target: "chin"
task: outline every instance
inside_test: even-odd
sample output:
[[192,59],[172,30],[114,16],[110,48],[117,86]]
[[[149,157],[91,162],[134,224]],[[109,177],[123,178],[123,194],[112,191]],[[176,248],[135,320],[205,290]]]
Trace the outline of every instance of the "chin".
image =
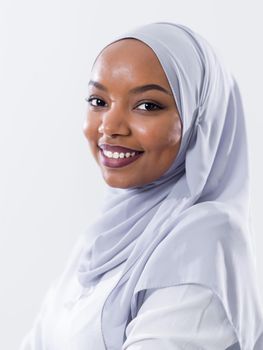
[[128,179],[124,176],[105,176],[104,174],[103,178],[107,185],[111,187],[116,188],[126,189],[131,187],[138,186],[139,184],[135,182],[129,181],[126,180]]
[[106,180],[104,179],[108,186],[115,188],[119,188],[124,189],[131,187],[135,186],[133,185],[131,185],[123,182],[117,181],[111,180],[113,181]]

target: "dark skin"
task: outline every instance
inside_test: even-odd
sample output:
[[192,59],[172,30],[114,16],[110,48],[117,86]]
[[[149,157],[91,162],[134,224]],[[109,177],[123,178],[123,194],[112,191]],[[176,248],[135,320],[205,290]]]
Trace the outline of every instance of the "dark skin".
[[[93,156],[101,169],[104,180],[110,187],[125,188],[145,185],[157,179],[167,171],[177,156],[181,140],[182,126],[177,107],[168,81],[161,65],[152,49],[142,42],[134,39],[124,39],[110,45],[103,50],[94,64],[91,74],[91,80],[102,84],[102,86],[95,86],[89,83],[89,90],[87,115],[83,127],[83,131],[89,143]],[[99,143],[107,143],[130,148],[143,152],[141,156],[133,162],[120,168],[112,168],[102,164]],[[155,89],[133,92],[132,89],[149,84],[156,84],[163,88],[166,92]]]

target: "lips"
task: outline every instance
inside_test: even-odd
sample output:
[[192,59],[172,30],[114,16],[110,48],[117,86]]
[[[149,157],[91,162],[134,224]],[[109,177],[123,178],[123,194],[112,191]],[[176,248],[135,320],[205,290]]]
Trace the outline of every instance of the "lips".
[[141,151],[134,149],[121,146],[117,145],[104,144],[100,144],[99,147],[100,149],[113,152],[117,152],[121,153],[121,152],[125,153],[130,152],[130,153],[134,152],[138,153],[142,153],[144,151]]
[[120,158],[116,159],[112,158],[109,158],[104,155],[102,150],[100,150],[100,160],[103,165],[107,167],[114,168],[118,168],[123,167],[135,162],[137,159],[141,157],[143,153],[142,152],[138,153],[131,157],[127,158]]
[[[141,151],[138,151],[138,150],[116,145],[102,144],[103,145],[99,145],[100,149],[100,160],[103,165],[107,167],[114,168],[118,168],[126,166],[136,161],[145,152]],[[107,153],[108,151],[110,154],[110,158]],[[117,155],[117,158],[114,156]],[[121,157],[118,156],[121,155]]]

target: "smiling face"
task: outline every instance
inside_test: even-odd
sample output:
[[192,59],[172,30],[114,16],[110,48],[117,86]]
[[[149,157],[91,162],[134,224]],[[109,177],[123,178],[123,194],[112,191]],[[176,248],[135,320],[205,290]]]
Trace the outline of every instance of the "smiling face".
[[88,141],[93,155],[101,169],[104,180],[110,187],[126,188],[148,184],[162,176],[169,168],[177,156],[181,140],[182,125],[173,95],[167,79],[162,67],[152,49],[142,42],[134,39],[123,39],[107,46],[98,57],[92,69],[89,90],[87,115],[84,123],[83,130]]

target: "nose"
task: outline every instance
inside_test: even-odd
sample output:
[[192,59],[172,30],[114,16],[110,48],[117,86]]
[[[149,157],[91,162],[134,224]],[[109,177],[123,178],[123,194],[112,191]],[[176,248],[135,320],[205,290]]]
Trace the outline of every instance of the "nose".
[[126,112],[122,109],[120,108],[111,108],[111,109],[105,112],[104,113],[101,119],[101,123],[98,129],[98,132],[107,135],[105,136],[115,137],[119,135],[126,136],[130,134],[130,130],[129,125],[127,118]]

